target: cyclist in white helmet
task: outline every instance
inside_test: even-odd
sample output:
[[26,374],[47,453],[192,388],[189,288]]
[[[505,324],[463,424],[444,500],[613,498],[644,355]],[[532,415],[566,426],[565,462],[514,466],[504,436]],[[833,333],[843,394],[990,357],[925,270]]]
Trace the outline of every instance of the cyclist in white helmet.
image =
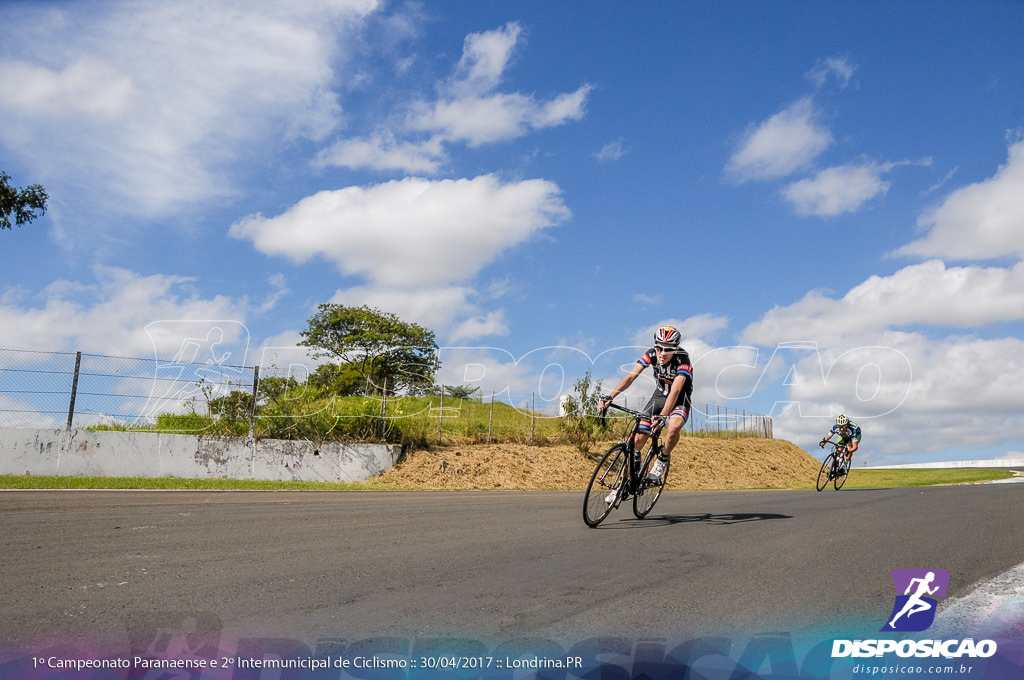
[[692,363],[686,350],[680,347],[681,334],[675,327],[666,326],[658,329],[654,335],[655,345],[641,356],[631,370],[608,396],[602,397],[598,407],[603,412],[614,398],[626,390],[647,367],[652,367],[657,388],[643,410],[646,417],[640,422],[640,430],[635,445],[637,452],[641,450],[653,431],[658,430],[667,425],[667,433],[661,453],[648,474],[648,480],[658,480],[665,471],[672,451],[688,418],[691,406],[693,371]]
[[853,422],[845,415],[841,414],[836,418],[836,424],[832,427],[830,431],[820,442],[819,446],[823,448],[825,445],[833,436],[838,435],[838,439],[836,443],[841,446],[846,445],[846,451],[844,460],[848,462],[851,458],[852,454],[858,449],[862,436],[862,430],[857,424]]

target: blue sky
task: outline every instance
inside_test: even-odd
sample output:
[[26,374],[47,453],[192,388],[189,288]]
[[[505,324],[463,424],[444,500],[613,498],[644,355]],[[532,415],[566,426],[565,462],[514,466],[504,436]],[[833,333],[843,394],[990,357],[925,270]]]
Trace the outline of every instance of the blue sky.
[[1024,49],[1024,4],[1013,2],[385,2],[346,0],[289,2],[52,2],[0,4],[0,165],[18,187],[41,182],[51,195],[47,216],[1,237],[0,346],[141,357],[174,354],[182,338],[165,329],[217,325],[237,360],[279,366],[309,362],[294,344],[319,303],[369,304],[434,330],[443,351],[442,381],[474,385],[521,405],[534,393],[549,409],[587,367],[611,384],[648,344],[657,325],[678,324],[696,365],[696,401],[773,414],[776,433],[810,450],[840,411],[864,427],[863,463],[1024,456]]

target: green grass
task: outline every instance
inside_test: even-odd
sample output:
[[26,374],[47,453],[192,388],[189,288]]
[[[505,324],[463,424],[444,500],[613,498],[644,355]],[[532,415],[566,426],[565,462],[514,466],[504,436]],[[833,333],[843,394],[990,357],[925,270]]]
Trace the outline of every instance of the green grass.
[[895,469],[875,470],[853,468],[843,489],[907,487],[972,483],[1005,479],[1013,477],[1013,472],[1009,470],[976,468],[912,469]]
[[[0,475],[0,489],[143,489],[264,491],[287,490],[337,491],[356,490],[410,490],[409,488],[383,484],[372,480],[361,483],[328,483],[293,481],[116,477],[79,477]],[[959,484],[1005,479],[1014,476],[1009,470],[968,468],[964,469],[882,470],[859,470],[854,468],[843,490]],[[813,489],[813,479],[808,486]]]
[[[391,396],[386,403],[386,418],[381,418],[381,397],[343,397],[317,398],[306,395],[290,398],[286,396],[263,407],[254,422],[254,433],[257,439],[324,441],[349,441],[394,443],[419,448],[441,441],[446,444],[511,443],[557,444],[569,442],[564,418],[542,413],[531,414],[529,408],[516,408],[505,403],[465,399],[445,398],[442,410],[440,397]],[[214,418],[204,414],[188,413],[184,414],[160,414],[153,422],[146,424],[106,424],[93,426],[88,429],[245,437],[249,435],[248,419]],[[687,436],[731,438],[753,435],[724,430],[687,432]],[[622,417],[609,419],[609,432],[618,432],[628,423]]]

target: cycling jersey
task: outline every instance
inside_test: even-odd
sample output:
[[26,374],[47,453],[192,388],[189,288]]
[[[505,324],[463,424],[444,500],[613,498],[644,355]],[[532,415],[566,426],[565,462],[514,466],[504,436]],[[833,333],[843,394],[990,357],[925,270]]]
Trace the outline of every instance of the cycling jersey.
[[[688,353],[682,348],[677,349],[670,360],[663,365],[657,361],[656,351],[653,346],[638,359],[638,363],[645,367],[652,367],[656,384],[656,389],[654,394],[644,410],[648,417],[659,414],[664,405],[665,400],[670,393],[673,382],[677,376],[682,375],[686,377],[685,383],[674,407],[673,414],[678,412],[686,421],[690,411],[693,386],[693,367]],[[649,421],[641,421],[641,430],[648,431],[650,426]]]
[[830,437],[835,434],[839,435],[839,443],[841,444],[850,441],[857,441],[858,443],[861,441],[862,433],[861,428],[851,420],[846,427],[846,435],[842,431],[844,428],[838,425],[833,425],[828,437]]

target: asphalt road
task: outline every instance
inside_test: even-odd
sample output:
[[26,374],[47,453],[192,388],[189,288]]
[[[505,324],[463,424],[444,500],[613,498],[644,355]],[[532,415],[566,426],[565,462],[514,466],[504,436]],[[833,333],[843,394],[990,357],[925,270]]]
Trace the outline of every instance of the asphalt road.
[[892,608],[894,595],[889,569],[942,568],[950,573],[950,597],[966,594],[974,585],[1024,563],[1024,484],[883,490],[707,492],[666,492],[648,519],[636,520],[624,505],[595,530],[583,525],[580,492],[278,492],[0,491],[0,642],[25,650],[51,643],[147,646],[162,628],[199,630],[224,639],[287,638],[314,646],[326,640],[362,640],[384,636],[457,636],[487,641],[527,637],[572,641],[604,635],[678,637],[831,629],[877,632]]

